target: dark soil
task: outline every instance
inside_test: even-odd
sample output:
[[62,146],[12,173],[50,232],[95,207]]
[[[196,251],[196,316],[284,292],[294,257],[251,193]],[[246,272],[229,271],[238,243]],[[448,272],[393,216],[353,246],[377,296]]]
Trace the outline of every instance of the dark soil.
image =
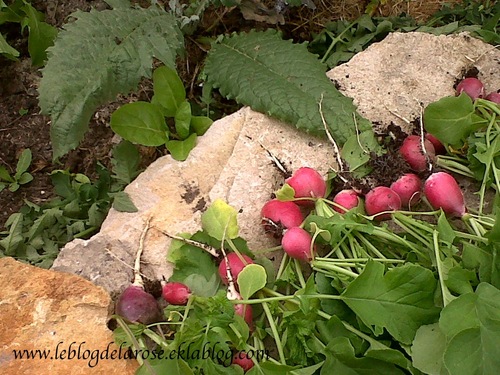
[[[17,161],[23,150],[28,148],[32,151],[33,159],[29,172],[34,176],[34,180],[13,193],[5,188],[0,194],[0,231],[8,217],[19,210],[25,200],[40,204],[54,196],[49,174],[53,170],[62,169],[85,174],[91,178],[96,176],[95,166],[98,161],[110,167],[110,153],[114,143],[114,135],[109,126],[109,118],[112,112],[122,104],[134,100],[150,100],[152,91],[151,81],[144,79],[135,93],[101,107],[92,118],[87,135],[81,145],[56,163],[52,162],[52,150],[50,140],[50,118],[40,114],[37,89],[41,74],[39,69],[32,67],[27,50],[27,33],[21,34],[19,24],[3,24],[0,30],[10,44],[21,52],[19,61],[12,61],[0,56],[0,161],[11,173],[15,172]],[[254,12],[244,17],[239,8],[210,8],[205,11],[196,34],[186,38],[186,56],[178,60],[178,71],[186,85],[188,97],[192,102],[200,104],[201,90],[198,77],[209,46],[200,42],[200,36],[213,37],[220,34],[253,29],[279,28],[286,38],[291,38],[298,42],[311,40],[312,36],[321,30],[327,22],[337,19],[354,19],[363,13],[369,1],[345,1],[315,0],[316,10],[305,7],[291,8],[282,12],[284,23],[279,25],[267,23],[273,19],[274,0],[244,0],[254,5]],[[45,21],[59,28],[71,20],[70,14],[77,10],[88,11],[92,8],[103,10],[109,6],[103,1],[65,0],[33,0],[32,5],[47,16]],[[388,1],[378,9],[378,14],[386,16],[406,13],[418,19],[424,19],[435,12],[444,1],[431,0],[423,1]],[[238,107],[235,103],[216,96],[214,109],[218,117],[234,111]],[[152,148],[142,147],[141,151],[143,168],[166,152],[163,148]],[[140,5],[147,6],[150,1],[136,1]],[[159,2],[168,5],[168,1]]]

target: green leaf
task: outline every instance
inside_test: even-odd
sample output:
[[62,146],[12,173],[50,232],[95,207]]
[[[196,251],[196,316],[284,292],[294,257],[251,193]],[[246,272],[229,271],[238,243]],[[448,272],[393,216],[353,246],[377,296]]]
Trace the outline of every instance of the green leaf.
[[9,45],[2,34],[0,32],[0,54],[1,54],[11,59],[16,59],[14,58],[19,57],[19,51]]
[[239,229],[237,221],[237,211],[221,199],[216,199],[202,215],[201,220],[203,230],[210,236],[220,241],[224,238],[235,239],[238,235]]
[[5,255],[11,256],[15,255],[18,248],[22,245],[24,240],[23,231],[23,214],[19,213],[14,213],[6,220],[5,227],[9,228],[9,234],[4,238],[0,242],[0,246],[4,248]]
[[370,151],[376,152],[378,153],[380,148],[372,131],[365,131],[358,135],[354,134],[345,143],[341,151],[341,157],[349,164],[349,172],[357,171],[370,160]]
[[9,185],[9,189],[11,192],[15,192],[16,191],[20,188],[20,184],[18,182],[14,182]]
[[168,139],[167,126],[163,115],[157,106],[151,103],[138,101],[140,102],[129,103],[124,105],[116,110],[111,116],[110,125],[113,131],[128,141],[147,146],[159,146],[165,144]]
[[486,283],[481,283],[477,288],[475,293],[464,294],[452,302],[442,310],[439,326],[447,338],[447,345],[444,355],[444,364],[452,375],[495,374],[500,367],[500,358],[498,349],[500,345],[500,298],[500,290]]
[[27,16],[29,29],[28,44],[28,49],[32,62],[32,66],[42,66],[47,57],[46,49],[54,44],[54,40],[57,34],[57,29],[53,26],[43,22],[43,14],[39,12],[28,3],[25,3],[23,10]]
[[190,135],[191,112],[191,106],[189,102],[183,101],[179,106],[175,115],[175,127],[178,137],[182,140],[186,139]]
[[176,359],[172,360],[166,356],[159,359],[147,360],[148,364],[144,364],[137,369],[136,375],[193,375],[194,373],[188,364],[181,358]]
[[32,159],[32,154],[30,149],[24,149],[19,158],[16,168],[16,173],[14,179],[18,180],[23,173],[27,171],[31,163]]
[[19,178],[17,182],[20,184],[26,184],[32,181],[33,180],[33,176],[29,173],[25,172]]
[[128,213],[136,212],[139,210],[137,208],[134,204],[127,193],[123,191],[115,193],[109,193],[113,198],[113,203],[112,207],[116,210],[120,212],[130,212]]
[[201,136],[205,134],[205,133],[212,124],[213,120],[208,117],[204,116],[191,116],[191,127],[195,133],[199,136]]
[[361,131],[371,130],[371,123],[358,115],[351,99],[343,96],[325,75],[326,66],[320,63],[316,56],[308,52],[306,44],[295,44],[290,41],[282,40],[273,29],[262,32],[253,31],[247,34],[243,33],[224,38],[214,44],[207,58],[205,68],[208,84],[218,87],[224,96],[236,99],[240,104],[249,105],[253,109],[279,119],[307,132],[318,135],[326,135],[319,110],[319,104],[321,100],[323,113],[330,132],[341,147],[356,130],[353,117],[356,113],[358,128]]
[[194,132],[186,139],[182,141],[173,140],[166,142],[166,146],[171,155],[173,159],[180,161],[186,160],[189,155],[190,151],[196,146],[197,136]]
[[176,114],[180,105],[185,101],[186,95],[184,85],[177,73],[174,69],[164,66],[163,66],[156,69],[153,74],[153,85],[154,95],[151,102],[162,106],[163,114],[167,117],[174,117]]
[[93,9],[89,12],[77,11],[70,16],[77,20],[67,24],[57,37],[54,46],[49,49],[48,58],[39,87],[39,99],[42,112],[51,116],[51,137],[53,148],[53,158],[57,159],[78,145],[88,128],[88,123],[96,108],[109,100],[113,100],[118,93],[127,93],[136,87],[142,77],[150,77],[153,56],[169,67],[174,68],[177,51],[183,47],[183,37],[178,28],[174,17],[155,5],[146,9],[140,8],[123,8],[101,11]]
[[445,145],[449,144],[456,148],[460,148],[469,135],[477,128],[473,118],[474,110],[473,102],[467,94],[463,93],[457,97],[445,97],[436,102],[430,104],[425,108],[423,117],[426,131],[430,133],[440,140]]
[[295,197],[295,190],[289,184],[285,183],[280,189],[276,191],[276,198],[281,201],[292,201]]
[[422,325],[432,323],[436,321],[440,310],[434,306],[434,294],[436,287],[436,281],[431,271],[416,264],[409,264],[389,270],[384,274],[384,265],[371,260],[357,279],[351,282],[342,294],[343,300],[376,335],[382,334],[384,328],[398,341],[404,344],[410,344],[413,339],[418,328]]
[[15,180],[10,175],[5,166],[1,165],[0,166],[0,180],[6,181],[9,182],[14,182]]
[[253,294],[261,289],[266,285],[267,281],[267,276],[265,268],[263,266],[256,264],[247,264],[238,275],[238,284],[240,293],[243,299],[249,299]]
[[421,326],[417,331],[412,345],[411,352],[413,363],[415,367],[426,374],[433,375],[440,375],[443,367],[443,356],[446,345],[446,337],[440,329],[438,323],[433,323],[435,324]]
[[123,141],[113,148],[111,161],[113,165],[114,178],[128,185],[139,173],[138,169],[140,162],[140,154],[137,148],[131,143],[127,141]]

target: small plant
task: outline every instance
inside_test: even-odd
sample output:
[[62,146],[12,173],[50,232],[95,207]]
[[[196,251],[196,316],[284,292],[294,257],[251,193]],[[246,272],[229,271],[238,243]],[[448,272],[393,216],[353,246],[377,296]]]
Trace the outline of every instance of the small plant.
[[[28,49],[32,62],[33,66],[42,66],[47,57],[46,51],[48,47],[52,46],[57,33],[57,29],[43,21],[44,17],[43,13],[39,12],[26,0],[16,0],[8,6],[2,1],[0,1],[0,25],[8,22],[13,23],[20,23],[22,33],[27,27],[29,32],[28,39]],[[11,60],[19,57],[19,51],[9,45],[2,34],[0,34],[0,53]]]
[[[177,160],[185,160],[196,144],[197,136],[203,135],[213,122],[210,118],[203,116],[193,116],[191,105],[186,99],[186,93],[183,83],[174,69],[163,66],[156,69],[153,74],[153,83],[154,95],[151,102],[140,101],[123,105],[112,114],[110,124],[113,131],[128,141],[148,146],[159,146],[165,144],[172,157]],[[168,119],[173,125],[169,127]]]
[[33,176],[28,172],[27,172],[32,160],[32,154],[30,149],[25,149],[20,156],[17,165],[15,174],[11,176],[7,170],[5,166],[0,165],[0,192],[8,186],[8,189],[12,192],[17,191],[20,187],[20,186],[28,183],[33,180]]

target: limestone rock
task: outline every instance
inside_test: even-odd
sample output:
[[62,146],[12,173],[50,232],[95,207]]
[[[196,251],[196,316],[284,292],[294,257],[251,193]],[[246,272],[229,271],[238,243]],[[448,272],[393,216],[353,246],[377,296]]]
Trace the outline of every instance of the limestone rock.
[[380,131],[392,122],[402,127],[405,131],[410,132],[410,128],[402,118],[411,122],[420,117],[421,103],[423,107],[443,97],[455,94],[454,86],[457,80],[461,79],[465,71],[474,67],[479,70],[479,77],[483,82],[488,92],[500,89],[500,51],[493,46],[471,37],[467,33],[445,36],[418,32],[410,33],[391,33],[381,42],[373,44],[364,51],[356,55],[347,63],[337,67],[328,72],[328,76],[340,86],[339,90],[345,95],[351,97],[362,115],[376,124]]
[[[0,266],[0,374],[5,375],[37,374],[42,375],[65,374],[134,374],[138,363],[134,360],[125,360],[111,359],[112,351],[120,349],[113,342],[112,333],[106,326],[111,307],[110,295],[103,289],[76,275],[46,270],[20,263],[12,258],[1,258]],[[45,351],[48,359],[15,359],[14,351]],[[108,349],[108,359],[105,359],[106,349]],[[80,348],[80,359],[76,358]]]
[[151,226],[145,241],[142,272],[153,279],[169,278],[172,271],[165,258],[171,240],[162,233],[195,232],[201,228],[200,220],[201,214],[214,199],[221,198],[239,210],[240,235],[248,241],[250,248],[257,249],[275,246],[276,242],[265,235],[260,224],[260,209],[273,193],[284,181],[284,177],[269,158],[268,150],[290,170],[303,166],[317,167],[322,174],[334,166],[333,148],[324,140],[314,138],[297,130],[293,127],[246,108],[233,114],[215,122],[199,142],[186,161],[178,162],[167,156],[158,159],[130,185],[125,189],[140,211],[136,213],[123,213],[111,210],[97,235],[86,241],[76,240],[66,245],[53,265],[53,269],[76,273],[107,289],[113,296],[122,291],[132,280],[132,265],[138,246],[140,235],[147,219],[151,217]]

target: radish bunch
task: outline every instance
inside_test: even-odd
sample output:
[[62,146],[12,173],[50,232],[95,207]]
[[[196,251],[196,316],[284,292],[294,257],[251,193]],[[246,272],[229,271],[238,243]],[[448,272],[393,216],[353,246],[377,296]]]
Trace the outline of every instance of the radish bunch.
[[470,77],[464,79],[457,85],[456,90],[456,94],[459,95],[463,93],[467,94],[473,101],[479,98],[483,98],[498,104],[500,104],[500,92],[491,92],[485,95],[485,88],[483,83],[477,78]]

